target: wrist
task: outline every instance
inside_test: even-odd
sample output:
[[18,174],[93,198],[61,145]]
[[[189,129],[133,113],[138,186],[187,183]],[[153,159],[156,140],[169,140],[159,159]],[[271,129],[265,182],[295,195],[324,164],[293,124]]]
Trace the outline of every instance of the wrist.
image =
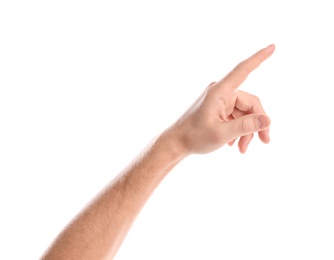
[[187,149],[182,140],[182,136],[173,125],[161,133],[157,139],[157,142],[164,150],[170,157],[172,161],[179,161],[185,158],[191,154],[189,150]]

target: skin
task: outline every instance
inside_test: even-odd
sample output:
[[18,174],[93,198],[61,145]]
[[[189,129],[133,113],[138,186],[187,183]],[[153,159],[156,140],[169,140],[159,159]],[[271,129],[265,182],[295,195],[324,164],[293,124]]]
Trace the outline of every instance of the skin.
[[226,144],[232,145],[237,141],[240,152],[245,153],[249,144],[256,132],[263,143],[269,143],[269,132],[270,120],[257,97],[246,92],[237,89],[243,83],[247,76],[272,54],[275,49],[275,45],[269,45],[240,63],[227,75],[219,81],[211,83],[187,111],[174,123],[167,129],[157,136],[148,146],[93,199],[62,231],[42,256],[43,260],[63,260],[113,259],[138,215],[149,198],[167,174],[181,161],[192,154],[203,154],[213,152]]

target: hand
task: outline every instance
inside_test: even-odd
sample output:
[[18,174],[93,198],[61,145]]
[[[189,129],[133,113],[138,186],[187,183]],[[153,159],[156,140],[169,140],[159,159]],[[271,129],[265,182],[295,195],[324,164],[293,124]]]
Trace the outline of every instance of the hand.
[[227,143],[231,146],[239,137],[238,146],[241,153],[245,153],[249,144],[251,141],[255,132],[258,132],[259,139],[264,143],[270,142],[269,133],[270,119],[266,114],[258,98],[246,92],[238,90],[238,88],[251,72],[255,69],[274,52],[276,46],[270,45],[259,51],[247,59],[240,63],[225,77],[219,81],[211,83],[197,100],[175,124],[171,128],[173,133],[177,136],[178,142],[184,151],[189,154],[196,153],[209,153],[221,147]]

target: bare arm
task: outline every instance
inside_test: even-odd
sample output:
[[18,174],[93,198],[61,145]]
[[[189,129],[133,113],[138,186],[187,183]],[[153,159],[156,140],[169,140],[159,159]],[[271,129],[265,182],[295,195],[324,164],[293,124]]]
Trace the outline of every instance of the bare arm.
[[125,169],[113,180],[104,189],[68,226],[60,235],[44,257],[41,259],[112,259],[120,246],[137,215],[149,197],[156,187],[168,172],[182,159],[183,153],[174,151],[174,145],[167,135],[163,135],[156,139]]
[[265,143],[269,143],[269,130],[270,120],[266,115],[257,97],[237,89],[250,73],[274,52],[274,46],[270,45],[239,64],[223,79],[209,85],[198,99],[173,125],[162,133],[149,144],[138,157],[102,190],[67,226],[59,235],[54,242],[44,254],[41,259],[45,260],[58,259],[56,260],[87,259],[113,259],[136,218],[148,199],[163,179],[181,160],[194,153],[209,153],[228,143],[232,145],[239,137],[238,143],[240,152],[244,153],[255,132],[258,132],[259,138]]

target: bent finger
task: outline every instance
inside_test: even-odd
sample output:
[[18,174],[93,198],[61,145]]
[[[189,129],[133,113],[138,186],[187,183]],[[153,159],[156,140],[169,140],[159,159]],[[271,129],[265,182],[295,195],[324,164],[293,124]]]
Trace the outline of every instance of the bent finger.
[[266,129],[270,126],[270,118],[263,114],[249,114],[251,115],[246,115],[236,119],[227,122],[223,122],[221,127],[225,128],[222,131],[227,134],[226,138],[227,138],[226,142],[230,142],[237,138],[249,135],[251,135],[256,132],[265,130]]
[[[233,112],[233,116],[236,117],[240,117],[245,115],[246,114],[266,114],[266,113],[259,99],[255,96],[243,91],[238,91],[238,95],[236,103],[236,108]],[[258,135],[261,141],[265,143],[269,143],[270,139],[269,132],[269,128],[266,129],[258,132]]]
[[245,153],[252,139],[253,139],[254,133],[250,133],[252,134],[248,134],[244,136],[240,137],[240,139],[238,143],[239,150],[241,153]]

